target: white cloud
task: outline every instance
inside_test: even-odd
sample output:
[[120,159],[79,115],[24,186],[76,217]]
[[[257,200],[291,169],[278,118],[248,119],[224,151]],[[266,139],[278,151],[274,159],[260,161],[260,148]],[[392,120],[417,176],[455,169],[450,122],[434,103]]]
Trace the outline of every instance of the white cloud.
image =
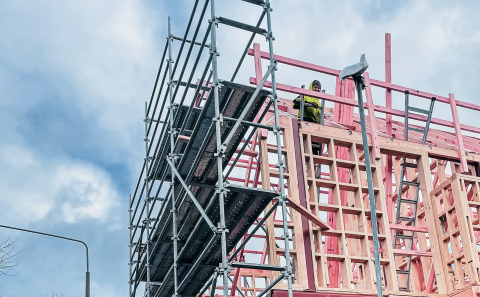
[[0,190],[1,215],[5,222],[13,222],[23,225],[48,218],[50,220],[71,223],[86,219],[92,219],[101,223],[105,221],[114,207],[118,205],[119,195],[108,173],[102,169],[91,164],[75,161],[68,158],[43,158],[33,150],[19,145],[0,145],[0,177],[1,181]]
[[62,212],[64,220],[69,223],[73,223],[78,220],[91,218],[103,222],[108,219],[110,210],[117,205],[119,196],[108,174],[103,170],[97,167],[90,165],[72,162],[56,167],[55,183],[58,188],[58,192],[57,196],[61,202]]

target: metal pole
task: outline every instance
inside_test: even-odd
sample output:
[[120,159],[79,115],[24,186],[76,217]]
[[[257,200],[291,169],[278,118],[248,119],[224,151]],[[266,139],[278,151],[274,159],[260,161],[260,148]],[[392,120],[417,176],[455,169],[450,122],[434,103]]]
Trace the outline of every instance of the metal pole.
[[[175,166],[175,162],[176,158],[174,154],[175,142],[175,134],[173,125],[174,119],[174,97],[172,93],[172,63],[171,65],[172,57],[172,51],[171,44],[173,40],[172,38],[171,29],[170,16],[168,19],[168,41],[169,61],[168,65],[169,69],[169,86],[170,104],[168,108],[170,109],[169,117],[170,149],[171,149],[170,154],[168,157],[173,167]],[[173,169],[172,167],[171,176],[171,181],[170,185],[171,189],[172,215],[172,230],[173,234],[172,238],[173,242],[173,260],[174,288],[174,296],[178,296],[178,278],[177,263],[178,243],[177,228],[176,205],[174,189],[175,181],[175,176],[173,173]]]
[[168,163],[171,169],[172,175],[176,175],[177,177],[184,189],[190,197],[192,201],[197,208],[203,218],[212,230],[214,232],[216,232],[216,229],[214,225],[211,221],[206,212],[193,194],[188,187],[188,186],[183,179],[182,179],[180,174],[176,169],[170,157],[167,158],[167,163]]
[[132,278],[131,280],[132,274],[132,266],[133,264],[131,260],[132,254],[132,228],[133,228],[131,224],[132,218],[132,210],[131,208],[132,196],[130,193],[130,200],[129,198],[130,206],[128,211],[129,213],[129,238],[129,264],[128,262],[129,266],[129,297],[132,297]]
[[222,148],[224,151],[229,144],[231,140],[240,126],[241,122],[242,122],[253,103],[256,97],[257,97],[268,77],[272,71],[272,67],[270,66],[259,84],[256,88],[254,92],[250,97],[247,103],[243,109],[237,120],[234,125],[231,129],[228,135],[223,142]]
[[208,288],[209,288],[213,281],[213,277],[217,277],[215,273],[214,276],[212,276],[212,279],[211,277],[209,281],[208,281],[197,295],[197,297],[201,297]]
[[286,269],[285,276],[287,277],[288,291],[288,297],[293,297],[292,286],[292,277],[293,275],[291,265],[289,242],[290,237],[288,229],[285,184],[283,173],[284,166],[283,161],[283,157],[281,149],[281,136],[280,123],[278,113],[278,104],[280,100],[277,98],[275,74],[276,70],[276,61],[274,60],[273,49],[273,39],[271,19],[271,12],[270,1],[266,0],[264,8],[267,12],[267,37],[269,45],[270,64],[271,72],[272,93],[272,97],[274,108],[274,113],[275,123],[273,131],[276,137],[278,162],[277,166],[279,171],[280,199],[279,199],[282,205],[283,229],[284,233],[282,237],[284,241],[285,249]]
[[257,295],[257,297],[261,297],[262,296],[266,293],[272,288],[285,277],[285,274],[282,274],[276,279],[267,287],[261,292]]
[[238,254],[241,250],[248,242],[253,236],[256,232],[257,230],[261,228],[263,224],[275,210],[279,204],[279,203],[278,199],[277,201],[264,216],[261,221],[257,222],[257,224],[247,237],[246,237],[242,243],[231,256],[229,260],[229,261],[233,261]]
[[[304,117],[304,97],[305,96],[301,95],[300,108],[300,121],[303,121]],[[302,88],[306,87],[304,86],[306,85],[302,85]]]
[[86,280],[85,293],[85,297],[90,297],[90,281],[89,262],[89,258],[88,247],[85,242],[79,240],[61,236],[36,231],[25,229],[14,227],[4,225],[0,225],[1,228],[11,229],[14,230],[26,232],[41,235],[57,238],[72,241],[81,243],[85,246],[86,250]]
[[216,286],[218,275],[217,271],[216,273],[215,271],[214,276],[212,280],[212,283],[210,293],[210,297],[214,297],[215,296]]
[[226,192],[224,188],[223,171],[223,160],[221,132],[221,126],[223,123],[222,115],[220,114],[219,93],[218,67],[217,62],[217,56],[218,56],[216,40],[216,26],[217,22],[215,14],[215,0],[211,0],[210,4],[211,6],[211,17],[210,21],[211,29],[211,47],[212,63],[213,81],[214,101],[216,126],[216,133],[217,165],[218,177],[217,190],[219,197],[220,223],[217,232],[221,232],[221,241],[222,261],[220,274],[221,272],[223,275],[223,295],[228,297],[228,268],[226,242],[226,233],[224,201]]
[[375,271],[376,276],[377,294],[378,297],[382,297],[383,295],[382,281],[379,250],[378,231],[376,208],[376,204],[374,195],[370,157],[366,127],[364,107],[362,93],[364,87],[363,76],[355,76],[353,77],[356,87],[359,109],[360,121],[362,132],[362,137],[364,156],[366,168],[366,173],[368,185],[369,202],[370,204],[372,229],[374,249]]
[[150,210],[150,199],[148,195],[150,186],[148,175],[149,169],[149,165],[150,159],[148,155],[149,140],[148,137],[148,127],[150,120],[148,117],[147,111],[148,109],[147,102],[145,102],[145,139],[144,137],[145,144],[146,160],[145,181],[146,187],[145,194],[146,218],[143,223],[144,223],[146,231],[146,259],[147,279],[147,283],[146,288],[147,297],[150,297],[150,266],[149,262],[150,248],[150,216],[149,218]]
[[[323,125],[324,125],[324,120],[325,116],[324,113],[325,103],[325,99],[322,99],[321,102],[321,117],[320,124]],[[325,93],[325,90],[322,90],[322,93]]]

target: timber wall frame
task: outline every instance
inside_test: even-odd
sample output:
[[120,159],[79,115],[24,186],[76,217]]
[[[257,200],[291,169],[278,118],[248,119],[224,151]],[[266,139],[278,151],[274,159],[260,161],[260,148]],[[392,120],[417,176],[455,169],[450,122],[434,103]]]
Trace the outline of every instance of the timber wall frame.
[[[226,118],[216,109],[214,125],[218,137],[225,125],[236,127],[240,125],[251,126],[225,167],[221,159],[226,147],[224,138],[217,137],[216,149],[220,174],[216,187],[219,196],[225,195],[229,184],[274,191],[278,194],[231,252],[227,254],[224,242],[228,232],[225,228],[225,218],[212,222],[204,212],[197,220],[208,222],[222,241],[222,262],[197,296],[260,296],[269,291],[279,297],[307,295],[376,295],[375,282],[381,281],[385,295],[440,295],[477,296],[480,266],[477,245],[480,241],[479,207],[480,139],[462,135],[462,130],[480,134],[480,128],[459,123],[458,107],[480,111],[480,106],[455,99],[455,95],[441,96],[391,84],[391,42],[389,33],[385,37],[385,82],[373,79],[365,72],[367,121],[378,226],[382,275],[382,280],[375,280],[371,219],[360,125],[353,107],[358,107],[353,80],[339,81],[337,70],[273,54],[269,1],[246,0],[263,9],[256,27],[215,16],[214,0],[196,0],[184,36],[176,37],[169,31],[151,98],[145,109],[145,160],[129,206],[130,254],[130,296],[160,296],[166,282],[153,280],[150,262],[151,248],[163,243],[154,242],[156,229],[162,213],[169,212],[176,223],[175,185],[184,184],[183,192],[198,185],[175,173],[180,155],[176,149],[190,141],[186,122],[179,122],[181,109],[186,101],[190,104],[187,115],[200,111],[210,96],[218,107],[218,94],[222,84],[217,72],[216,25],[222,24],[253,32],[230,81],[234,81],[247,54],[254,58],[254,76],[249,79],[257,94],[269,92],[269,97],[252,122],[246,122],[241,114],[238,118]],[[392,92],[406,92],[416,97],[436,100],[450,105],[453,122],[432,118],[431,123],[454,129],[455,133],[430,129],[426,144],[422,146],[420,133],[409,132],[409,141],[403,141],[405,132],[403,121],[393,121],[391,116],[404,117],[406,112],[391,108]],[[334,95],[315,92],[276,82],[274,72],[284,64],[335,76],[337,81]],[[410,198],[414,190],[407,187],[397,190],[401,173],[400,157],[418,165],[406,171],[407,180],[420,182],[421,197],[416,216],[416,226],[393,224],[397,198]],[[299,121],[289,99],[277,98],[276,90],[298,95],[306,95],[334,103],[324,126]],[[400,292],[398,287],[403,278],[396,273],[411,255],[412,261],[410,292]],[[155,165],[161,155],[161,141],[171,143],[164,156],[171,171],[158,178]],[[393,247],[393,230],[414,236],[413,250],[406,249],[401,240]],[[174,279],[174,296],[179,296],[177,289],[186,281],[178,277],[177,269],[193,264],[174,262],[171,275]],[[371,87],[386,88],[386,106],[374,105]],[[178,257],[178,248],[183,242],[172,224],[173,259]],[[260,51],[260,44],[251,44],[256,34],[266,35],[269,52]],[[209,5],[211,19],[201,40],[196,41]],[[201,14],[191,40],[187,39],[196,12]],[[180,73],[176,73],[184,48],[188,48]],[[262,59],[269,60],[268,73],[262,74]],[[183,79],[190,60],[194,64],[187,80]],[[410,118],[421,122],[427,120],[425,116],[410,114]],[[173,41],[181,41],[180,48],[174,55],[172,48]],[[192,83],[197,68],[202,69],[200,79]],[[404,206],[401,215],[412,216],[412,210]],[[145,293],[136,293],[142,289],[140,282],[145,282]],[[267,29],[260,28],[267,15]],[[376,117],[376,113],[386,114],[384,119]],[[201,57],[203,53],[209,55],[205,62]],[[195,203],[195,196],[190,192],[190,199]],[[190,97],[189,89],[194,90],[194,96]]]

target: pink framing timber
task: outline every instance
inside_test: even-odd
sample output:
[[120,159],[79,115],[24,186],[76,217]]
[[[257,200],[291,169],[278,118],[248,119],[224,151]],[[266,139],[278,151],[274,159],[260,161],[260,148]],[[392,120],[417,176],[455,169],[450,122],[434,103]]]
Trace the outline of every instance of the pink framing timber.
[[[385,82],[379,80],[371,79],[368,72],[364,73],[366,86],[366,99],[365,108],[369,110],[367,123],[371,136],[373,148],[372,153],[377,160],[381,158],[378,136],[380,131],[388,137],[395,137],[393,125],[397,125],[396,132],[400,132],[397,136],[406,133],[399,123],[392,121],[392,116],[405,117],[405,111],[392,109],[392,92],[398,92],[403,93],[407,91],[413,96],[429,99],[434,98],[438,101],[450,105],[453,121],[449,121],[432,117],[431,123],[455,129],[455,133],[436,131],[436,134],[441,133],[453,144],[457,144],[460,167],[461,172],[468,172],[468,168],[465,148],[480,152],[477,148],[468,143],[474,139],[467,137],[465,146],[461,130],[480,134],[480,128],[461,124],[458,115],[457,106],[476,111],[480,111],[480,106],[466,102],[455,100],[454,95],[450,94],[446,97],[424,92],[393,84],[391,74],[391,35],[387,33],[385,37]],[[326,100],[335,103],[333,121],[346,127],[354,127],[354,121],[355,117],[353,108],[358,107],[358,103],[355,99],[355,88],[352,80],[340,81],[337,76],[341,71],[277,55],[273,56],[278,63],[318,72],[337,77],[335,95],[321,93],[283,84],[277,82],[277,90],[299,95],[304,95]],[[386,183],[386,195],[388,216],[390,227],[394,229],[400,227],[393,224],[394,198],[392,191],[393,181],[392,182],[393,164],[392,156],[388,155],[385,160],[386,164],[383,179]],[[248,49],[248,54],[254,57],[255,77],[250,77],[250,83],[256,85],[262,77],[261,59],[269,59],[269,53],[260,51],[260,44],[254,44],[252,49]],[[372,86],[386,89],[386,106],[374,105],[371,88]],[[329,272],[330,286],[336,288],[341,281],[338,272],[340,268],[338,261],[329,264]],[[432,268],[427,280],[422,280],[423,285],[431,293],[434,277]],[[325,244],[333,252],[338,251],[338,242],[327,237]],[[415,114],[409,114],[409,118],[425,122],[428,117]],[[349,158],[341,148],[336,152],[337,158]],[[375,111],[386,114],[385,120],[375,117]],[[334,228],[335,222],[330,214],[326,221]],[[348,181],[348,176],[343,176],[343,171],[339,170],[339,179]],[[397,255],[406,255],[406,251],[395,250]],[[417,227],[416,232],[425,232],[425,228]],[[271,89],[271,82],[267,81],[264,86]],[[252,156],[248,165],[252,166]],[[417,251],[407,251],[416,255]],[[332,203],[331,196],[328,203]]]
[[[391,38],[390,34],[386,34],[385,39],[385,56],[386,82],[369,78],[368,73],[365,73],[367,84],[367,102],[363,105],[370,111],[371,110],[386,114],[387,124],[386,131],[388,136],[392,133],[391,116],[405,117],[405,111],[391,108],[391,91],[403,93],[407,91],[413,96],[430,99],[435,97],[438,102],[447,103],[451,108],[453,121],[449,121],[432,117],[431,123],[455,129],[456,139],[461,167],[462,172],[467,172],[468,170],[461,130],[480,134],[480,128],[467,125],[461,124],[458,117],[457,106],[476,111],[480,111],[480,105],[473,104],[455,99],[452,93],[447,97],[433,94],[397,85],[391,83]],[[277,83],[277,90],[300,95],[304,95],[326,100],[335,103],[358,107],[358,102],[353,99],[340,96],[325,94],[283,84]],[[275,60],[279,63],[314,71],[338,77],[340,70],[329,68],[277,55],[274,55]],[[248,54],[254,57],[255,63],[256,77],[250,77],[250,83],[256,85],[259,72],[261,59],[269,59],[269,53],[261,51],[259,44],[254,44],[253,49],[248,49]],[[386,89],[386,106],[374,105],[371,96],[370,86],[380,87]],[[369,128],[372,132],[372,141],[375,148],[375,156],[378,157],[379,153],[376,148],[378,147],[378,142],[376,133],[377,127],[371,124]],[[409,118],[424,122],[428,119],[425,115],[409,114]],[[265,87],[270,88],[272,82],[266,81]],[[371,121],[374,117],[374,111],[370,117]]]

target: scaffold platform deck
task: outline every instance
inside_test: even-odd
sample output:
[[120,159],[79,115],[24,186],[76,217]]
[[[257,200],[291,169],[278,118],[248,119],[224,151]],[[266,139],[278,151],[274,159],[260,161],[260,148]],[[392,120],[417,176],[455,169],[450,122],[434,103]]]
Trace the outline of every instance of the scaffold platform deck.
[[[215,183],[218,174],[215,153],[216,145],[215,122],[211,120],[215,117],[213,90],[209,95],[202,109],[194,108],[187,118],[188,109],[183,107],[179,109],[181,113],[178,117],[186,121],[185,130],[191,130],[188,142],[177,152],[182,155],[177,169],[211,220],[218,221],[219,213],[218,197],[215,193]],[[182,296],[194,296],[209,279],[221,260],[220,238],[210,228],[180,183],[175,183],[174,189],[177,213],[179,245],[178,272],[184,283],[180,291]],[[231,184],[227,186],[228,193],[225,200],[226,227],[229,231],[227,238],[227,250],[233,249],[264,209],[278,194],[273,191],[245,187]],[[171,296],[173,288],[172,217],[170,210],[172,195],[168,195],[156,226],[151,244],[150,260],[151,280],[163,284],[154,286],[155,296]],[[255,91],[255,87],[222,81],[219,96],[222,112],[225,117],[238,118]],[[171,176],[171,171],[165,157],[170,150],[169,137],[167,132],[161,140],[163,149],[155,159],[153,172],[157,172],[157,178],[164,175]],[[242,123],[225,150],[224,167],[235,152],[248,129],[248,125]],[[270,92],[262,89],[255,98],[243,121],[251,121],[256,117]],[[222,140],[230,133],[233,123],[225,122],[221,131]],[[141,279],[146,280],[146,257],[141,264]],[[208,245],[207,253],[200,255]],[[199,265],[196,270],[191,267],[195,264]],[[190,277],[184,278],[188,272]]]
[[[210,92],[203,108],[193,108],[191,113],[185,120],[186,114],[186,108],[182,107],[178,118],[186,121],[185,130],[189,130],[193,132],[184,134],[194,135],[182,149],[177,148],[176,152],[183,154],[178,167],[180,174],[193,182],[212,182],[216,180],[217,170],[216,166],[213,166],[216,160],[214,156],[216,147],[216,143],[215,126],[212,120],[215,116],[213,91]],[[237,118],[243,110],[246,104],[255,91],[255,87],[240,84],[226,81],[222,81],[219,91],[219,101],[223,117]],[[156,178],[160,179],[163,175],[165,170],[170,171],[167,165],[166,157],[170,149],[169,139],[167,135],[162,138],[162,149],[155,159],[153,172],[157,172]],[[243,121],[252,121],[256,116],[270,93],[268,90],[260,90]],[[240,143],[242,138],[248,130],[249,126],[245,124],[241,124],[226,150],[225,155],[224,162],[228,162],[229,158],[234,154],[236,149]],[[227,136],[234,123],[224,122],[223,127],[221,131],[223,139]],[[176,129],[181,121],[177,121],[174,126]]]

